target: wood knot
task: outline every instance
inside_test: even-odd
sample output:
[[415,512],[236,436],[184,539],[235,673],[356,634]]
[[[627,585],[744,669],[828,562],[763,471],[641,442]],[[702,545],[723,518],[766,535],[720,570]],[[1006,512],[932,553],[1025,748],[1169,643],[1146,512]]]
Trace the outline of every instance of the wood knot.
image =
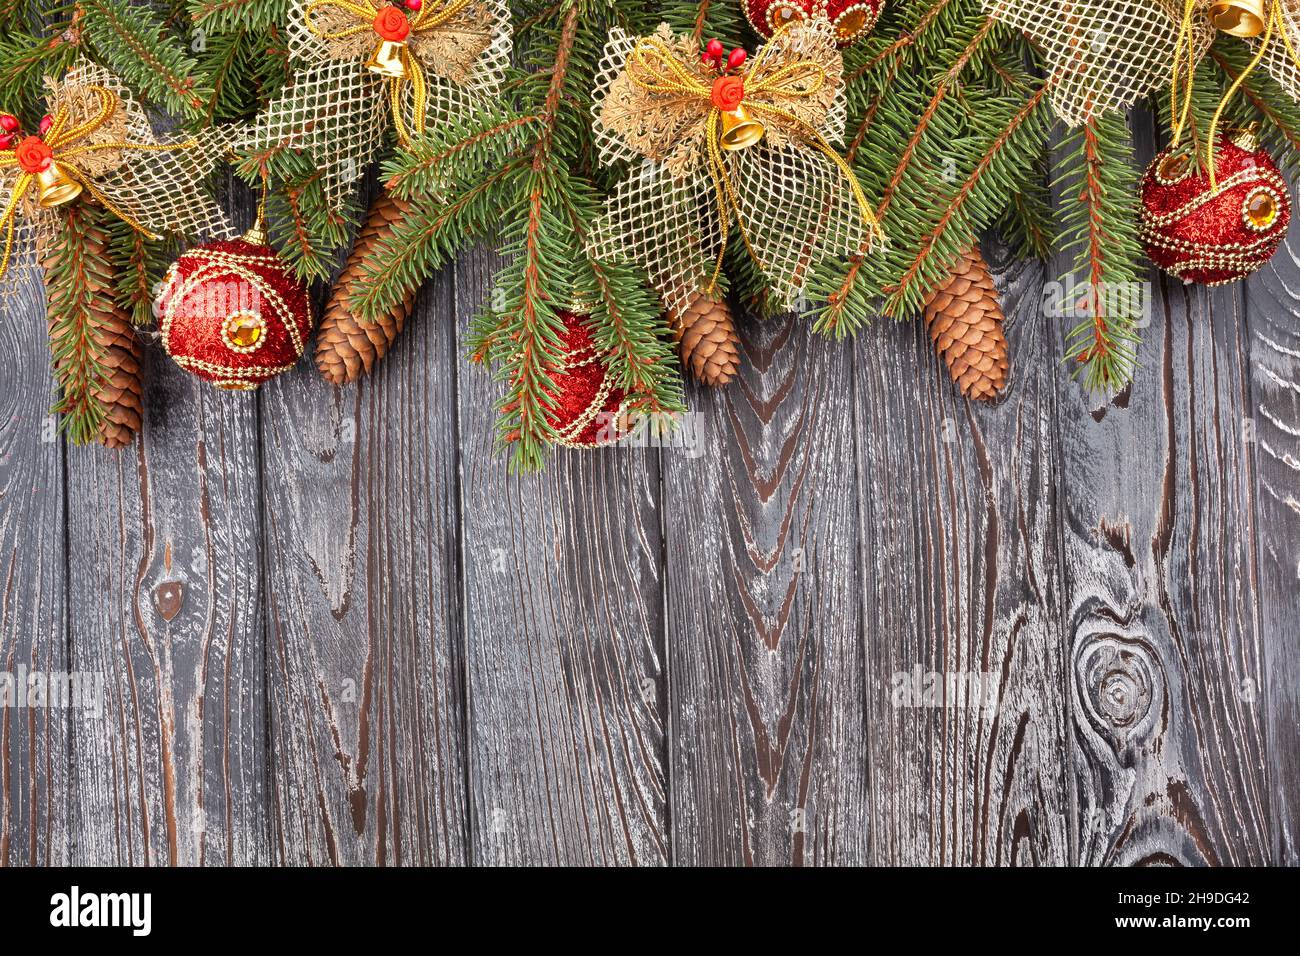
[[1090,721],[1098,731],[1109,737],[1116,748],[1121,748],[1149,732],[1157,701],[1163,692],[1163,680],[1160,668],[1147,645],[1138,639],[1112,634],[1093,634],[1079,642],[1075,658],[1075,678]]
[[160,583],[154,590],[155,605],[160,616],[166,621],[170,622],[179,614],[184,602],[184,584],[178,580],[171,580]]

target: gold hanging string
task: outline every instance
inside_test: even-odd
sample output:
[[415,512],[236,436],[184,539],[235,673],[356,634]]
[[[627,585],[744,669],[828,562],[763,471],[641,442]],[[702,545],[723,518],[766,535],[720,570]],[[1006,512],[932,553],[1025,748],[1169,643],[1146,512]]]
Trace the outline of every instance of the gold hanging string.
[[[631,52],[631,67],[626,73],[631,82],[646,92],[683,96],[705,101],[709,105],[705,120],[705,141],[708,164],[720,224],[721,240],[712,275],[704,291],[714,291],[720,278],[733,215],[742,239],[755,263],[764,268],[747,235],[740,197],[732,181],[721,146],[722,111],[712,101],[712,87],[687,68],[668,45],[657,37],[642,37]],[[814,61],[800,60],[780,67],[769,76],[751,83],[747,78],[758,73],[776,46],[779,38],[794,25],[781,28],[759,52],[742,78],[745,82],[745,103],[753,110],[783,122],[833,163],[848,181],[869,237],[881,236],[879,224],[851,167],[814,127],[791,112],[774,105],[753,101],[749,96],[763,94],[790,99],[808,98],[819,92],[829,80],[825,69]]]
[[[1193,53],[1193,40],[1195,7],[1197,0],[1185,0],[1184,10],[1176,42],[1170,87],[1172,144],[1175,148],[1179,144],[1190,110],[1196,65]],[[1181,106],[1179,102],[1179,85],[1180,71],[1184,66],[1184,57],[1186,73]]]
[[[394,126],[399,142],[404,146],[409,144],[413,137],[424,133],[427,102],[427,81],[423,66],[407,45],[403,44],[400,54],[407,76],[387,78],[388,96],[392,111]],[[374,19],[387,4],[356,3],[349,0],[313,0],[307,6],[304,14],[308,31],[326,41],[343,39],[372,32]],[[465,9],[471,0],[449,0],[441,5],[425,4],[409,21],[411,34],[432,32],[442,27]],[[317,25],[313,18],[316,11],[333,8],[344,12],[358,22],[335,30],[328,30]],[[412,92],[412,122],[408,126],[402,107],[402,101],[408,81]]]
[[[120,141],[97,143],[83,143],[84,139],[104,127],[113,117],[120,105],[120,100],[112,91],[100,86],[86,86],[98,99],[98,107],[94,116],[79,125],[67,128],[71,120],[71,110],[66,105],[59,108],[53,116],[49,130],[42,138],[52,153],[51,162],[57,162],[69,177],[76,181],[100,204],[136,231],[150,239],[160,238],[106,196],[90,176],[78,167],[75,157],[92,152],[113,150],[153,152],[195,148],[199,144],[194,139],[174,144],[143,144]],[[4,233],[4,248],[0,258],[0,277],[4,276],[10,262],[17,229],[17,216],[23,198],[36,181],[36,176],[25,171],[16,179],[11,193],[0,216],[0,228]],[[19,166],[16,152],[0,152],[0,170]]]
[[[1190,113],[1196,66],[1194,43],[1196,0],[1186,0],[1176,40],[1170,87],[1172,146],[1176,147],[1180,144]],[[1264,28],[1257,51],[1242,72],[1238,74],[1217,106],[1208,131],[1206,150],[1206,167],[1211,190],[1217,187],[1217,165],[1214,153],[1221,119],[1228,105],[1248,77],[1266,57],[1275,33],[1281,37],[1292,63],[1300,70],[1300,57],[1285,23],[1280,0],[1272,0],[1264,16]]]

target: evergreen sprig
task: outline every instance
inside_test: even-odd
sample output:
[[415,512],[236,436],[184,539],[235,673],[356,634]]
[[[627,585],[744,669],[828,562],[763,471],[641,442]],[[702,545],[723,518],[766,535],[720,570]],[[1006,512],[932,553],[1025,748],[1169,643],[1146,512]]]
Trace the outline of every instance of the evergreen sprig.
[[1127,124],[1122,114],[1110,113],[1085,122],[1061,145],[1060,175],[1054,185],[1060,192],[1060,251],[1073,257],[1073,271],[1060,281],[1065,292],[1060,298],[1065,314],[1081,316],[1066,338],[1066,360],[1074,365],[1088,390],[1111,392],[1128,382],[1135,368],[1139,326],[1148,294],[1144,282],[1143,252],[1138,233],[1138,171]]

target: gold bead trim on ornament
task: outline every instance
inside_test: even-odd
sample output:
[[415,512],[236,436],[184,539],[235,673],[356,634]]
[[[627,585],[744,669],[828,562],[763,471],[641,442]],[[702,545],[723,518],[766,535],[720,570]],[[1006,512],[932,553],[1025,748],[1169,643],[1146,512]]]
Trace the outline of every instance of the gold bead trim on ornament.
[[[292,311],[283,298],[260,274],[243,267],[240,260],[256,260],[266,258],[261,256],[242,257],[222,252],[189,253],[191,258],[198,258],[201,263],[200,267],[182,283],[180,288],[170,292],[160,326],[163,347],[171,354],[170,335],[176,311],[193,289],[215,275],[231,274],[249,283],[277,309],[291,341],[296,357],[301,357],[305,349],[305,343],[296,323],[292,321]],[[237,369],[213,366],[208,371],[236,375],[242,374]]]
[[[171,356],[175,362],[185,368],[203,371],[216,376],[227,376],[233,378],[263,379],[279,375],[293,368],[295,363],[288,363],[277,366],[251,366],[244,368],[233,368],[187,356]],[[257,388],[256,382],[251,388]]]
[[1183,149],[1172,152],[1155,163],[1152,175],[1158,184],[1166,186],[1172,186],[1188,178],[1194,170],[1195,165],[1189,150]]
[[223,320],[221,327],[221,334],[224,344],[232,351],[238,354],[250,354],[258,350],[266,340],[266,321],[260,314],[251,310],[239,310],[232,313]]
[[837,37],[841,46],[851,44],[874,28],[879,15],[878,10],[874,10],[868,4],[853,4],[841,12],[834,22]]
[[1243,201],[1241,212],[1243,222],[1246,228],[1254,232],[1265,232],[1278,222],[1283,201],[1277,191],[1267,186],[1260,186],[1248,193]]
[[1285,183],[1279,181],[1278,177],[1270,171],[1256,167],[1240,170],[1207,191],[1195,196],[1182,206],[1158,216],[1149,216],[1149,222],[1154,225],[1168,225],[1206,205],[1237,186],[1253,182],[1264,182],[1285,189]]

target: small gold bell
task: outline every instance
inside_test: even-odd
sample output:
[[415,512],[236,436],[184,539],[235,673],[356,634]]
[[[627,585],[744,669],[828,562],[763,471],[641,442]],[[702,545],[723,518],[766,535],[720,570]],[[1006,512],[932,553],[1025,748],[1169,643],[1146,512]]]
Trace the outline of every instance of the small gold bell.
[[56,162],[51,160],[46,168],[35,175],[39,187],[38,202],[43,207],[49,208],[65,204],[75,199],[81,194],[83,186],[66,175]]
[[763,124],[754,118],[740,105],[733,110],[722,112],[720,144],[723,149],[735,151],[749,147],[761,140],[765,132]]
[[1256,122],[1242,128],[1235,129],[1229,133],[1229,140],[1239,148],[1252,153],[1259,148],[1260,144],[1259,130],[1261,125]]
[[408,73],[404,62],[405,42],[382,39],[365,65],[367,69],[382,76],[393,78],[404,78]]
[[1265,0],[1215,0],[1209,8],[1208,15],[1210,22],[1216,29],[1237,37],[1250,38],[1261,35],[1265,28]]

